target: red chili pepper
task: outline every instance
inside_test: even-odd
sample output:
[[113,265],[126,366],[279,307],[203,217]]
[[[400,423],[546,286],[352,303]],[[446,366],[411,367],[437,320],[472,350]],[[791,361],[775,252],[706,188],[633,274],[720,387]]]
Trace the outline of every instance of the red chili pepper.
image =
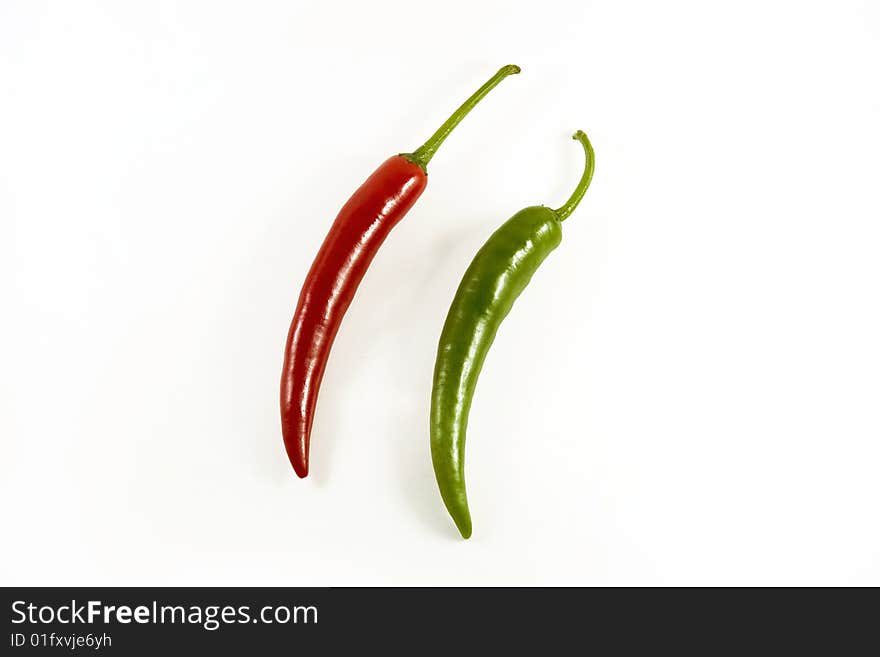
[[519,66],[505,66],[466,101],[422,146],[412,153],[396,155],[385,161],[360,187],[342,208],[323,243],[306,277],[288,334],[281,381],[281,412],[283,439],[290,462],[300,478],[308,475],[310,434],[319,389],[331,348],[341,322],[370,263],[390,231],[412,207],[427,185],[427,165],[439,146],[454,128],[487,93],[509,75],[520,72]]

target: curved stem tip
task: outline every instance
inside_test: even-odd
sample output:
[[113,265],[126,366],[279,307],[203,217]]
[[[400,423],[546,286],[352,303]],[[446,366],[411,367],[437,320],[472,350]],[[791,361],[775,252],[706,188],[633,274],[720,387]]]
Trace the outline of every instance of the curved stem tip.
[[571,196],[565,204],[555,211],[559,220],[564,221],[574,210],[578,205],[589,187],[593,175],[594,167],[594,153],[593,148],[586,134],[583,131],[579,130],[573,135],[573,139],[578,140],[584,148],[586,156],[585,168],[580,181]]
[[504,79],[510,75],[517,74],[521,71],[520,67],[513,65],[507,65],[502,68],[459,107],[426,142],[412,153],[403,156],[417,164],[424,170],[438,148],[452,131],[471,110],[495,87]]

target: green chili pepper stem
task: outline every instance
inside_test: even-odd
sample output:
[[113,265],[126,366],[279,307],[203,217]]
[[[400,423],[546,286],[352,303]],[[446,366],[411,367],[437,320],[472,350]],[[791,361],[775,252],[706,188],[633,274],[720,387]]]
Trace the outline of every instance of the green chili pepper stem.
[[560,222],[565,220],[574,210],[579,204],[586,192],[590,184],[594,170],[594,153],[593,148],[586,134],[579,129],[572,138],[578,141],[583,145],[586,156],[585,168],[580,181],[571,196],[565,204],[555,211],[556,216]]
[[426,142],[412,153],[402,155],[425,170],[429,162],[439,147],[452,131],[471,110],[495,87],[504,79],[510,75],[519,73],[522,69],[515,65],[507,65],[502,68],[459,107]]

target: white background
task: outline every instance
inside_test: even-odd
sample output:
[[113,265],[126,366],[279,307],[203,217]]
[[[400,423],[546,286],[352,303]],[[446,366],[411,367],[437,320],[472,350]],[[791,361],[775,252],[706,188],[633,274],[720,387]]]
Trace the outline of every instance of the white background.
[[[880,188],[880,11],[876,2],[457,2],[6,2],[0,5],[0,260],[2,264],[0,516],[3,584],[206,584],[303,585],[380,584],[880,584]],[[278,390],[283,344],[302,280],[338,208],[381,160],[419,145],[471,91],[507,62],[522,65],[464,121],[431,162],[428,191],[382,247],[343,324],[325,376],[312,438],[312,474],[299,481],[285,458],[279,429]],[[428,408],[436,342],[457,282],[474,253],[497,225],[523,206],[564,202],[581,173],[583,154],[569,135],[580,127],[592,137],[598,160],[592,189],[564,228],[563,244],[546,262],[503,326],[484,368],[470,420],[467,469],[475,535],[459,539],[435,488],[428,447]]]

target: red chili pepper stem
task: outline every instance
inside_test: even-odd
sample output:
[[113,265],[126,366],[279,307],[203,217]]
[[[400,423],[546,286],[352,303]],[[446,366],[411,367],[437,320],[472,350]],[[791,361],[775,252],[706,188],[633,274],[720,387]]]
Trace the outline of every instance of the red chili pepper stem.
[[579,130],[571,137],[578,141],[583,145],[586,155],[586,159],[585,168],[580,181],[571,196],[566,203],[554,212],[557,218],[560,222],[565,220],[574,210],[582,199],[590,184],[594,170],[594,153],[592,145],[584,132]]
[[413,152],[400,154],[405,158],[421,167],[424,172],[428,164],[439,147],[452,131],[471,110],[495,87],[504,79],[510,75],[517,74],[521,71],[520,67],[515,65],[507,65],[502,68],[459,107],[424,144]]

